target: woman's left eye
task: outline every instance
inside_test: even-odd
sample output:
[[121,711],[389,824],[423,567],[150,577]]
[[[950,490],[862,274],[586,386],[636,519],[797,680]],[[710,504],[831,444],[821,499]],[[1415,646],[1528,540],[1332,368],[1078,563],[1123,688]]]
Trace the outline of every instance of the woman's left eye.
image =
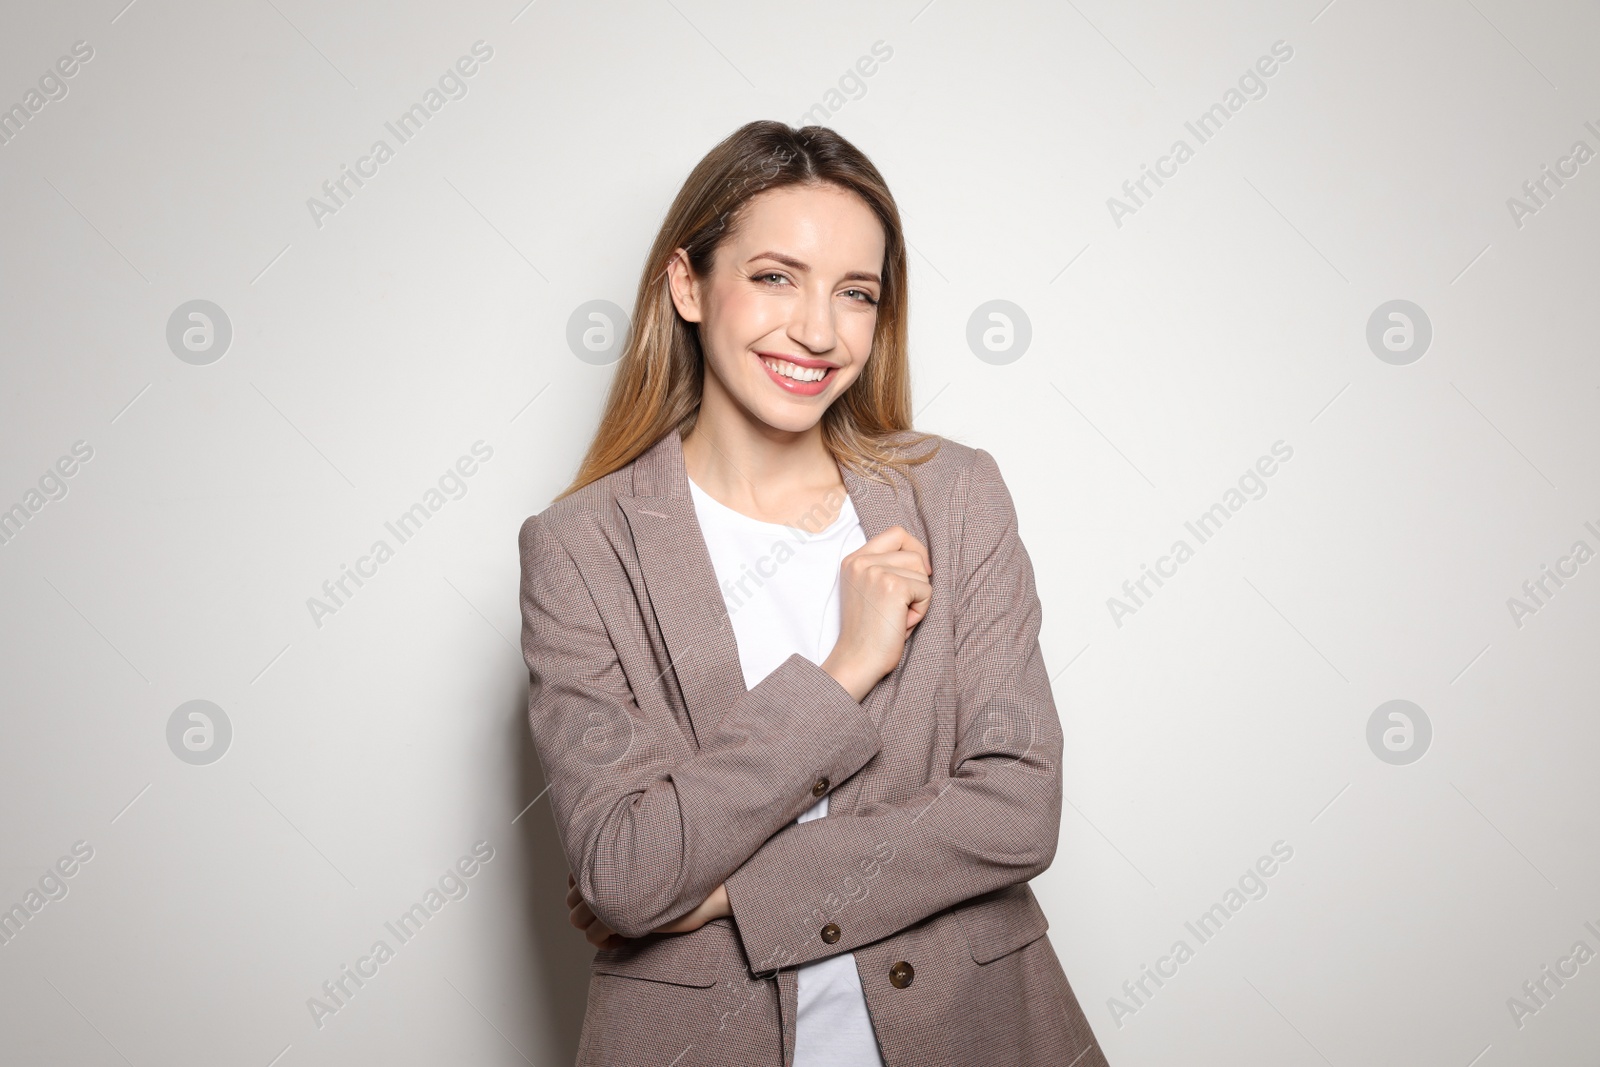
[[873,298],[871,294],[863,290],[857,289],[846,290],[847,293],[856,294],[856,297],[861,298],[860,302],[876,305],[879,302]]

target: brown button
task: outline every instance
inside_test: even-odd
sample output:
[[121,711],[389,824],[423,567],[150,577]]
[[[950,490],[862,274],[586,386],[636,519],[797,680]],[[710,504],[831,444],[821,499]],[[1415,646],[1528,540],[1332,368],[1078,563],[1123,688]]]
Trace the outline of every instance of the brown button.
[[820,932],[820,937],[825,943],[832,944],[837,943],[840,939],[842,935],[842,931],[838,925],[830,922],[823,927]]
[[822,776],[813,784],[811,791],[813,796],[817,797],[821,797],[828,791],[830,784],[829,780],[826,776]]
[[889,971],[889,977],[892,985],[898,988],[906,988],[912,983],[914,976],[914,968],[907,961],[901,961],[893,964]]

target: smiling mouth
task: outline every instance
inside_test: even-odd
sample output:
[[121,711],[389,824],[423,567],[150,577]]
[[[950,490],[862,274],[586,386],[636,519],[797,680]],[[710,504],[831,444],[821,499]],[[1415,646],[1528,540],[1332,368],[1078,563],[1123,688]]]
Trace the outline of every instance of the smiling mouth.
[[769,357],[757,357],[775,374],[802,383],[821,382],[837,369],[833,367],[803,367],[787,361]]
[[782,390],[792,395],[807,397],[819,396],[828,389],[839,368],[834,366],[806,367],[776,357],[758,354],[757,357],[769,379]]

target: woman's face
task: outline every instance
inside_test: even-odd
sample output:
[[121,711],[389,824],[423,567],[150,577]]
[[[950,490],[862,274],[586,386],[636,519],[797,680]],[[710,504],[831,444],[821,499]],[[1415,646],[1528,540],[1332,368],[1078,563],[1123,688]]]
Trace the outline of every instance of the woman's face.
[[885,233],[875,214],[856,193],[827,184],[790,186],[764,192],[746,203],[737,232],[717,249],[710,277],[694,279],[681,249],[669,268],[674,302],[686,321],[696,322],[707,363],[702,415],[729,403],[757,422],[781,431],[800,432],[815,427],[830,404],[860,375],[870,354],[883,287],[880,274],[885,252]]

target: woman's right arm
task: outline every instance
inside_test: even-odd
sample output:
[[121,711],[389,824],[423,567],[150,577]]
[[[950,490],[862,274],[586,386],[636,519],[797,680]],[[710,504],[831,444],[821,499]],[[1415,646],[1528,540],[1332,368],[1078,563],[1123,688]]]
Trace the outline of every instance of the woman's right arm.
[[[817,802],[812,785],[823,777],[837,787],[881,750],[881,737],[855,697],[822,668],[796,653],[726,709],[696,747],[661,700],[649,700],[644,711],[635,699],[588,583],[561,540],[535,515],[520,529],[522,648],[530,676],[529,721],[568,866],[594,914],[621,937],[640,937],[692,911],[771,836]],[[621,568],[606,581],[627,582]]]

